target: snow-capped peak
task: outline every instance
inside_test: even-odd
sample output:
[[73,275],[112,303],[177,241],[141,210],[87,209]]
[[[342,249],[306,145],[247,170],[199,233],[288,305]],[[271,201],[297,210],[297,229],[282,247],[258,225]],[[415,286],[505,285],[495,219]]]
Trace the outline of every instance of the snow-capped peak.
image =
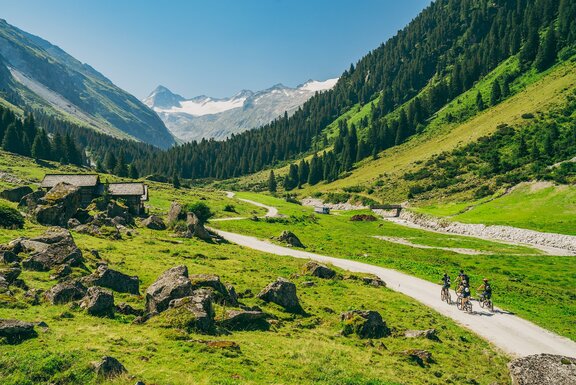
[[314,92],[316,92],[325,91],[333,88],[337,82],[339,78],[335,78],[333,79],[329,79],[325,81],[321,81],[309,80],[305,83],[304,84],[299,86],[298,89],[303,90]]

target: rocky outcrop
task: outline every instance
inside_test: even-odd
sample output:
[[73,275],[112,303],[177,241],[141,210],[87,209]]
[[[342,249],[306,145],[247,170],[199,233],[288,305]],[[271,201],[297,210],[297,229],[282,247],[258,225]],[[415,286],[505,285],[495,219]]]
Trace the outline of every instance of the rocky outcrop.
[[120,314],[127,315],[142,316],[144,312],[140,309],[136,309],[126,303],[122,302],[115,306],[115,312]]
[[177,202],[172,202],[171,205],[167,218],[167,222],[171,225],[178,221],[178,220],[183,219],[183,212],[182,205]]
[[190,296],[193,290],[189,277],[187,266],[181,265],[170,269],[164,272],[146,291],[146,307],[149,313],[153,313],[155,312],[159,313],[167,309],[172,300]]
[[81,197],[80,188],[76,186],[62,182],[54,186],[44,197],[39,200],[37,205],[33,212],[33,215],[37,222],[44,225],[58,226],[65,227],[69,219],[73,217],[81,204]]
[[139,279],[135,276],[130,276],[115,270],[109,268],[105,265],[101,265],[90,275],[84,278],[83,279],[83,283],[87,286],[99,286],[111,289],[117,292],[135,294],[139,294]]
[[58,265],[67,264],[71,266],[80,266],[83,261],[82,253],[75,243],[69,231],[62,228],[51,228],[42,235],[38,237],[30,239],[22,239],[18,240],[20,249],[31,256],[24,260],[22,264],[25,269],[40,271],[47,271]]
[[364,284],[376,287],[386,287],[386,283],[383,280],[376,276],[366,276],[361,278],[361,279]]
[[214,329],[214,312],[212,306],[212,290],[208,288],[204,288],[193,291],[191,295],[186,297],[180,298],[170,301],[169,308],[175,311],[185,312],[186,326],[189,329],[204,333],[212,333]]
[[260,311],[244,310],[231,310],[226,313],[225,318],[220,321],[220,325],[226,329],[233,331],[240,331],[268,330],[270,326],[267,320],[268,316],[267,314]]
[[127,373],[126,368],[115,358],[108,356],[104,356],[102,360],[94,365],[94,369],[97,374],[97,376],[102,378],[111,379]]
[[231,285],[227,286],[221,282],[219,276],[211,274],[195,274],[189,276],[193,290],[200,288],[210,288],[214,290],[213,295],[213,300],[218,303],[230,306],[236,306],[238,303],[238,299],[235,290]]
[[24,196],[25,196],[32,193],[34,191],[28,186],[22,186],[10,189],[6,189],[0,192],[0,198],[6,199],[7,200],[11,202],[20,202]]
[[39,203],[42,198],[46,195],[45,191],[41,190],[36,191],[31,193],[24,196],[20,201],[18,205],[18,209],[26,212],[31,213],[35,210]]
[[280,305],[286,310],[293,313],[305,313],[299,302],[296,292],[296,288],[295,284],[283,278],[278,278],[276,281],[271,283],[264,288],[258,295],[259,298],[267,302],[271,302]]
[[538,354],[515,359],[508,364],[512,380],[512,385],[576,385],[576,358],[562,356],[549,354]]
[[278,241],[283,242],[291,246],[301,248],[306,248],[295,234],[289,231],[285,230],[281,234],[277,239]]
[[83,284],[78,281],[71,281],[60,283],[54,286],[44,294],[46,300],[53,304],[62,304],[82,299],[87,293],[87,288]]
[[350,221],[355,221],[370,222],[377,221],[377,219],[375,216],[368,214],[355,214],[357,215],[353,215],[350,219]]
[[304,273],[310,275],[315,276],[319,278],[326,279],[330,279],[336,277],[336,272],[332,269],[324,265],[318,263],[314,261],[309,261],[304,265],[303,269]]
[[155,215],[152,215],[142,221],[142,225],[150,229],[155,230],[165,230],[166,226],[163,220],[159,217]]
[[341,314],[340,318],[343,324],[342,335],[356,334],[359,338],[381,338],[390,335],[390,331],[386,324],[379,313],[375,311],[365,310],[351,310],[353,311],[348,311]]
[[408,357],[412,361],[416,363],[422,367],[426,367],[433,363],[432,355],[429,351],[425,350],[417,349],[408,349],[410,350],[403,351],[402,354]]
[[86,310],[88,314],[100,317],[114,317],[114,311],[115,309],[113,293],[97,286],[88,288],[86,296],[81,300],[80,307]]
[[187,232],[185,236],[188,238],[195,237],[205,241],[211,241],[212,238],[210,234],[206,229],[201,221],[197,217],[194,213],[190,212],[191,213],[187,213],[186,219],[187,225]]
[[424,330],[406,330],[405,333],[405,337],[410,338],[424,338],[432,340],[438,340],[437,333],[436,329],[428,329]]
[[11,251],[7,250],[0,250],[0,263],[5,264],[17,263],[20,262],[20,257],[16,254]]
[[11,319],[0,319],[0,341],[3,340],[10,344],[16,344],[28,339],[36,337],[38,335],[34,329],[34,324],[29,322]]
[[62,280],[69,276],[72,272],[72,268],[67,264],[65,264],[57,266],[54,272],[50,277],[52,279],[58,280]]

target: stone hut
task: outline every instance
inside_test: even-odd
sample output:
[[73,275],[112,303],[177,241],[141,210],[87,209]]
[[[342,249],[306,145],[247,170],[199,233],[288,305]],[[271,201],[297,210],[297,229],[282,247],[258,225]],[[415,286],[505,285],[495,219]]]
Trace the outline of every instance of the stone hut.
[[95,198],[99,195],[100,182],[99,175],[95,174],[46,174],[40,185],[41,188],[47,191],[51,189],[59,183],[63,182],[80,188],[81,198],[81,205],[85,207]]
[[122,199],[128,207],[131,214],[138,215],[142,214],[144,211],[144,202],[148,200],[148,186],[142,183],[136,182],[130,182],[128,183],[112,183],[108,184],[108,194],[111,198],[118,199]]

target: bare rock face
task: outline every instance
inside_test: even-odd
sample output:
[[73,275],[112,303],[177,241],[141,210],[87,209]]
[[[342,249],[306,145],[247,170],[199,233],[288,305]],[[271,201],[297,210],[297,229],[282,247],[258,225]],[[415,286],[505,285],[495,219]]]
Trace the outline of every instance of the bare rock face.
[[78,281],[70,281],[57,284],[49,290],[44,294],[45,298],[52,304],[64,304],[73,301],[80,300],[86,295],[87,291],[86,287]]
[[19,241],[22,251],[29,253],[30,257],[24,260],[22,264],[25,269],[40,271],[47,271],[58,265],[67,264],[71,266],[78,266],[82,264],[83,260],[82,254],[80,250],[76,245],[69,231],[58,227],[50,229],[40,236],[32,239],[22,239]]
[[342,313],[340,317],[344,327],[343,326],[342,334],[346,336],[351,334],[355,334],[362,338],[381,338],[390,335],[390,331],[386,324],[379,313],[375,311],[355,310]]
[[104,356],[102,360],[94,365],[94,369],[98,376],[102,378],[111,379],[119,376],[123,374],[127,373],[126,368],[115,358],[108,356]]
[[16,344],[21,342],[27,339],[36,337],[38,335],[34,329],[34,325],[35,324],[18,320],[8,319],[0,319],[0,340],[4,339],[3,340],[10,344]]
[[267,330],[271,327],[267,320],[268,316],[267,314],[260,311],[246,310],[231,310],[226,313],[226,317],[220,322],[221,326],[229,330],[236,331],[244,331]]
[[305,273],[319,278],[326,279],[330,279],[336,277],[336,272],[332,269],[324,265],[318,263],[314,261],[309,261],[304,265],[303,269]]
[[107,290],[96,286],[88,288],[86,296],[81,300],[80,306],[86,310],[88,314],[100,317],[113,317],[115,308],[113,293]]
[[139,295],[139,279],[135,276],[130,276],[115,270],[109,269],[106,265],[101,265],[91,275],[84,278],[83,283],[88,286],[99,286],[111,289],[117,292],[134,294]]
[[284,230],[281,234],[277,239],[278,241],[287,243],[289,245],[295,247],[301,248],[305,248],[305,247],[299,239],[294,233]]
[[276,281],[271,283],[262,290],[258,295],[259,298],[267,302],[272,302],[278,304],[288,311],[294,313],[303,313],[304,311],[299,302],[296,292],[296,288],[295,284],[283,278],[278,278]]
[[186,266],[181,265],[170,269],[164,272],[146,291],[146,307],[149,313],[155,312],[159,313],[167,309],[172,300],[190,296],[193,290],[188,274],[188,270]]
[[512,385],[576,385],[576,358],[562,356],[549,354],[538,354],[515,359],[508,364],[512,380]]
[[22,186],[10,189],[6,189],[0,192],[0,198],[6,199],[7,200],[11,202],[20,202],[21,199],[25,196],[32,193],[34,191],[28,186]]
[[42,198],[38,201],[38,205],[34,210],[34,216],[38,223],[45,225],[66,227],[69,219],[73,217],[81,204],[81,197],[80,188],[67,183],[61,182],[56,185]]
[[142,221],[142,225],[150,229],[155,230],[165,230],[166,226],[164,222],[160,217],[153,215],[149,216],[149,217]]

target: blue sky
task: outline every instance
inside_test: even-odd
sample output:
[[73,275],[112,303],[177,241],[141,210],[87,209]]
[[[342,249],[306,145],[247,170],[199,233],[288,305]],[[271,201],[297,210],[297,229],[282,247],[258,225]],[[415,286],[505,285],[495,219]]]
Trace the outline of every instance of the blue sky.
[[325,0],[192,0],[185,1],[121,0],[97,0],[89,1],[67,0],[0,0],[0,17],[23,30],[37,35],[57,45],[78,59],[91,65],[118,85],[141,99],[160,84],[187,98],[203,94],[216,97],[229,96],[243,89],[260,90],[278,83],[295,86],[311,78],[321,80],[339,76],[348,66],[392,36],[429,4],[431,0],[359,0],[355,1]]

